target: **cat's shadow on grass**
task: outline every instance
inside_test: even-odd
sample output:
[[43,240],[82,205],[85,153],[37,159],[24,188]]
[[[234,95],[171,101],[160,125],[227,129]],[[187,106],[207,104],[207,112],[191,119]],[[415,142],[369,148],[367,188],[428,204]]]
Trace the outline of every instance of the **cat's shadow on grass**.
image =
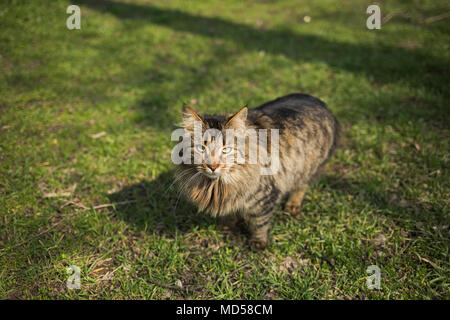
[[174,172],[172,170],[163,173],[153,180],[145,180],[140,182],[123,188],[117,192],[108,195],[111,202],[116,203],[115,208],[116,215],[127,223],[139,230],[143,230],[149,233],[163,234],[170,237],[174,237],[178,233],[184,233],[191,232],[197,229],[205,229],[217,223],[215,219],[202,212],[198,212],[195,206],[186,202],[179,194],[176,187],[173,183],[174,179]]
[[[154,233],[172,238],[176,235],[215,228],[219,221],[203,212],[198,212],[195,206],[185,201],[179,194],[176,187],[173,183],[174,179],[174,171],[166,171],[153,180],[147,180],[125,187],[109,196],[111,203],[116,203],[114,211],[117,216],[135,229],[144,231],[150,234]],[[416,222],[429,226],[438,223],[443,217],[432,208],[425,208],[422,203],[403,200],[394,192],[375,190],[372,184],[333,174],[324,174],[319,181],[328,191],[336,192],[337,195],[350,195],[357,197],[370,204],[371,208],[391,219],[393,223],[401,225],[411,231],[413,236]],[[223,233],[232,236],[234,240],[242,242],[249,236],[244,226],[235,230],[231,233]],[[423,211],[429,212],[424,216]]]

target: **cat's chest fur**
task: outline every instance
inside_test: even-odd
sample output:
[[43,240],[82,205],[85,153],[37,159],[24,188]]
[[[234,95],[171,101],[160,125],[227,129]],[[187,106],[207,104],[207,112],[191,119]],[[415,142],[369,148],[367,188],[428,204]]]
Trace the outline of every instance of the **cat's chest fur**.
[[238,173],[239,177],[235,183],[228,183],[221,179],[213,180],[206,177],[199,177],[187,187],[184,193],[188,200],[196,205],[200,210],[209,212],[213,216],[221,216],[242,211],[246,211],[255,193],[260,187],[262,183],[266,183],[266,179],[256,174],[256,168],[242,170]]

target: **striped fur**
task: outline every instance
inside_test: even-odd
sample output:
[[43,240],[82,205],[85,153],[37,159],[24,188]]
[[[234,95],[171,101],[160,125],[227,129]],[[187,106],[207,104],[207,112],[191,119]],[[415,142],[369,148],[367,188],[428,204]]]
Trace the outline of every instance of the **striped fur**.
[[183,109],[183,127],[190,132],[193,121],[202,121],[203,129],[214,128],[224,132],[226,128],[255,129],[279,129],[279,147],[280,169],[275,175],[260,175],[259,164],[236,164],[224,165],[215,170],[221,172],[220,178],[212,179],[206,171],[211,171],[205,163],[197,165],[180,164],[177,169],[177,178],[181,191],[188,200],[197,205],[200,210],[207,211],[213,216],[230,217],[237,215],[246,221],[252,234],[250,241],[251,246],[256,249],[263,249],[269,241],[270,220],[276,206],[284,197],[289,196],[284,210],[294,214],[299,214],[304,194],[308,186],[318,175],[321,169],[335,149],[338,135],[338,122],[321,100],[304,94],[292,94],[269,102],[257,108],[248,110],[244,108],[234,115],[200,115],[185,105]]

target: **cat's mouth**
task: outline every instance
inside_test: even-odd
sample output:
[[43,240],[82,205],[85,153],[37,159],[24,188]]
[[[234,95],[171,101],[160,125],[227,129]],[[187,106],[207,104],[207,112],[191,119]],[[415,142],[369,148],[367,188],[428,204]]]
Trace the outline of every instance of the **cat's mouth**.
[[221,174],[214,173],[210,173],[204,172],[204,176],[205,175],[209,178],[214,180],[220,178]]

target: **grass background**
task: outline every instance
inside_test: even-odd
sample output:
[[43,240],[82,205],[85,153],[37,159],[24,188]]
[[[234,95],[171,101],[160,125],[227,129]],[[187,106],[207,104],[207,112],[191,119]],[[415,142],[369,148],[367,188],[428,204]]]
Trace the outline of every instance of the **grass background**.
[[[0,298],[79,299],[449,299],[449,89],[449,19],[426,23],[426,18],[449,12],[448,1],[377,1],[386,20],[380,31],[366,29],[366,9],[373,1],[137,1],[20,1],[6,0],[0,6]],[[263,253],[253,253],[248,247],[245,234],[221,233],[212,219],[180,200],[171,184],[173,174],[170,136],[184,100],[201,112],[233,112],[246,103],[251,107],[291,92],[305,92],[325,100],[343,125],[343,144],[318,183],[307,192],[302,216],[298,221],[279,209],[273,220],[272,243]],[[374,263],[381,268],[381,290],[367,290],[365,269]],[[71,4],[81,5],[81,30],[66,29],[67,8]],[[68,290],[66,269],[70,264],[81,267],[81,290]],[[168,288],[181,281],[184,290]]]

